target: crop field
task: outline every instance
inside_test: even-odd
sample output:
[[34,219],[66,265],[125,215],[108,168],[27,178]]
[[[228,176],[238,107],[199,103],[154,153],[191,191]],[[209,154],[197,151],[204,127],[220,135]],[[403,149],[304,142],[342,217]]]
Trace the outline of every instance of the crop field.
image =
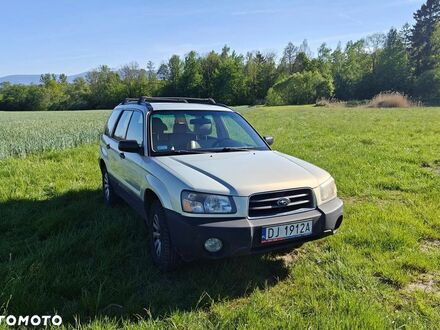
[[[203,329],[220,328],[279,329],[283,328],[338,329],[438,329],[440,322],[440,108],[386,109],[314,108],[310,106],[240,108],[248,120],[263,134],[275,136],[274,149],[302,158],[328,170],[336,178],[339,194],[345,204],[345,219],[337,235],[309,243],[290,253],[251,256],[212,262],[195,262],[176,272],[163,275],[150,262],[146,229],[142,221],[129,207],[122,205],[109,209],[101,201],[96,141],[104,122],[106,112],[62,113],[0,113],[0,142],[3,158],[0,163],[0,314],[25,315],[62,315],[65,327],[104,328],[156,328]],[[29,153],[26,157],[7,156]]]
[[10,156],[23,156],[30,153],[73,147],[83,144],[97,141],[100,133],[103,129],[104,122],[110,111],[94,110],[92,111],[26,112],[0,112],[0,159]]

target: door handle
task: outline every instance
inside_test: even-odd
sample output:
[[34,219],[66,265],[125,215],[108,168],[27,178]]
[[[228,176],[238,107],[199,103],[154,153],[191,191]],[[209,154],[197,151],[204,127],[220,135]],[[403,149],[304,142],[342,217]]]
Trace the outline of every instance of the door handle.
[[119,153],[119,155],[121,159],[125,159],[125,154],[123,153]]
[[106,144],[106,148],[109,149],[110,149],[110,144]]

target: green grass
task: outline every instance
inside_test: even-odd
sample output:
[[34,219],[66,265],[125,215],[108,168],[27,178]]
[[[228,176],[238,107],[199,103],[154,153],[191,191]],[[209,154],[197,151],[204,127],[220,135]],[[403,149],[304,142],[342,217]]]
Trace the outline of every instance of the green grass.
[[30,153],[45,151],[78,146],[82,144],[96,142],[110,111],[102,110],[92,110],[90,111],[70,111],[48,112],[4,112],[0,111],[0,159],[10,156],[24,156]]
[[211,262],[196,262],[175,273],[162,275],[150,263],[145,226],[129,207],[122,205],[113,210],[102,206],[96,145],[87,145],[65,150],[44,152],[23,158],[9,157],[0,161],[0,302],[5,314],[61,314],[67,326],[147,328],[301,328],[324,329],[388,328],[435,329],[440,321],[440,253],[438,245],[440,237],[440,108],[399,109],[327,109],[307,107],[248,108],[244,115],[261,133],[275,136],[274,149],[299,157],[325,168],[336,178],[340,195],[345,203],[345,220],[337,235],[309,243],[289,254],[254,256]]

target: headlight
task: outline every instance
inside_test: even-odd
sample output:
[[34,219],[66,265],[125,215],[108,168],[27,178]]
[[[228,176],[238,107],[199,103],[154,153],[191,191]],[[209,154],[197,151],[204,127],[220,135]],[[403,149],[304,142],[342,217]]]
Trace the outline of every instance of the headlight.
[[193,213],[212,213],[219,214],[236,213],[235,206],[231,197],[226,196],[192,192],[188,191],[183,191],[181,195],[182,208],[184,212]]
[[337,190],[335,182],[333,178],[330,178],[322,184],[321,184],[319,188],[320,190],[320,202],[323,203],[328,201],[336,197],[337,197]]

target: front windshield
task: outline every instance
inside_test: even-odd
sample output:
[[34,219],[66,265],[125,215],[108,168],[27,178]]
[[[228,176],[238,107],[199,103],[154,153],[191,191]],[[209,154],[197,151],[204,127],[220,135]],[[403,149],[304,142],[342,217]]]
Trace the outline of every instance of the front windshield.
[[154,111],[150,117],[151,147],[153,155],[159,155],[183,153],[220,152],[247,150],[268,150],[267,145],[255,131],[241,116],[234,112],[218,111],[194,111],[181,110],[177,111]]

